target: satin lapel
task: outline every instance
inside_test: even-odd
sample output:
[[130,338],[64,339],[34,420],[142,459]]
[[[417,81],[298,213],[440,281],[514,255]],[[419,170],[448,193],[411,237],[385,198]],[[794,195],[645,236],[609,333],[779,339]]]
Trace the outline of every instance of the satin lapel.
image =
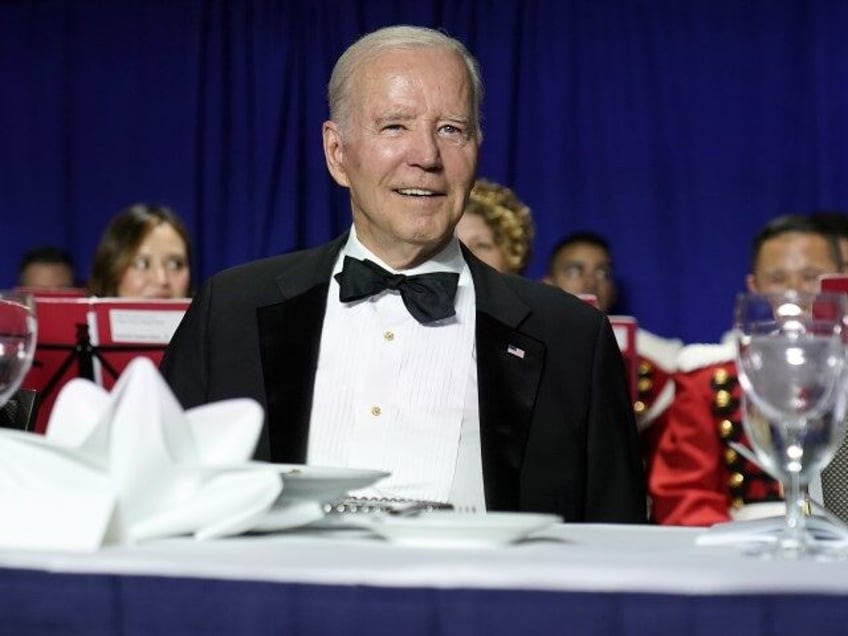
[[530,313],[530,309],[499,276],[486,268],[466,252],[466,257],[474,280],[477,312],[476,331],[477,373],[482,461],[487,510],[520,510],[520,477],[529,430],[545,359],[546,348],[543,343],[521,332],[520,326]]
[[280,303],[258,308],[257,313],[261,355],[267,403],[267,415],[270,451],[270,461],[286,463],[303,463],[306,459],[309,425],[316,369],[330,277],[338,253],[346,239],[346,234],[323,249],[305,253],[297,266],[276,280],[284,299]]

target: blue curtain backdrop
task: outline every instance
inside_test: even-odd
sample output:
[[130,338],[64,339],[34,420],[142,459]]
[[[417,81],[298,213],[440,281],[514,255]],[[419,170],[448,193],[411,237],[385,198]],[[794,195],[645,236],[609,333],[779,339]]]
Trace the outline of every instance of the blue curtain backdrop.
[[18,260],[26,248],[46,242],[69,248],[85,276],[95,245],[110,216],[129,203],[145,201],[169,204],[185,218],[195,238],[197,279],[243,261],[324,242],[347,228],[350,213],[345,195],[326,175],[319,130],[326,113],[325,84],[336,56],[360,34],[396,22],[440,27],[463,40],[481,61],[486,89],[481,175],[512,186],[533,209],[538,231],[529,276],[541,277],[550,248],[562,235],[577,229],[594,229],[611,239],[624,296],[618,312],[634,314],[650,330],[690,341],[716,340],[728,325],[733,294],[743,287],[752,235],[764,221],[781,213],[848,206],[848,2],[791,0],[278,0],[229,2],[222,0],[4,0],[0,6],[0,287],[13,285]]

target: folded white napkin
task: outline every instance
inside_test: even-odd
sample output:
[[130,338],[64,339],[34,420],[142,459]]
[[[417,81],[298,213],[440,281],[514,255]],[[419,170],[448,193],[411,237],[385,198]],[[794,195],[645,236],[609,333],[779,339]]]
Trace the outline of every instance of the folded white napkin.
[[133,360],[109,394],[91,381],[76,379],[65,385],[55,404],[45,437],[17,431],[0,431],[0,510],[4,511],[0,531],[0,547],[76,550],[93,550],[107,543],[124,543],[189,533],[200,539],[237,534],[255,527],[276,501],[284,485],[277,468],[250,460],[261,430],[263,415],[260,404],[248,399],[228,400],[184,411],[152,363],[146,357]]

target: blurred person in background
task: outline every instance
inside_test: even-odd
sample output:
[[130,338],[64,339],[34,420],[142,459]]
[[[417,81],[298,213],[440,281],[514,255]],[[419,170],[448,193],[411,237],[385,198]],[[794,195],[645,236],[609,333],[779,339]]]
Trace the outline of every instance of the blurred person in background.
[[832,236],[833,240],[837,243],[840,259],[840,271],[843,273],[848,273],[848,214],[837,211],[818,211],[810,214],[810,219],[820,226]]
[[[677,370],[674,375],[675,399],[657,423],[661,435],[657,441],[655,456],[649,467],[649,490],[653,519],[659,523],[673,525],[706,526],[735,519],[782,514],[782,497],[779,484],[732,448],[731,442],[747,444],[742,422],[741,405],[742,394],[735,364],[735,343],[726,340],[720,344],[695,344],[684,346],[677,359]],[[838,272],[840,264],[838,251],[830,233],[808,216],[788,215],[774,219],[763,227],[753,241],[750,271],[745,280],[748,292],[779,293],[789,290],[817,292],[821,274]]]
[[463,214],[456,228],[458,238],[481,260],[501,272],[521,275],[529,262],[534,231],[530,208],[519,199],[513,191],[505,186],[483,179],[478,179],[472,189]]
[[[608,314],[612,312],[618,296],[612,252],[607,238],[590,231],[578,231],[564,237],[552,250],[548,262],[548,271],[543,280],[573,294],[596,296],[598,309]],[[674,338],[664,338],[639,327],[636,336],[636,347],[638,355],[637,382],[637,393],[634,403],[634,409],[642,436],[643,451],[646,461],[650,461],[656,430],[650,426],[671,403],[674,395],[674,388],[671,378],[678,352],[683,345],[681,340]]]
[[191,286],[191,246],[187,230],[179,217],[167,207],[145,204],[135,204],[121,211],[110,222],[95,252],[88,289],[92,295],[103,297],[179,298],[189,297]]
[[612,254],[608,241],[600,235],[590,231],[579,231],[565,237],[552,249],[548,262],[548,270],[544,282],[558,287],[570,293],[578,295],[590,294],[596,296],[598,308],[605,313],[610,313],[617,299],[617,292],[614,280]]
[[18,272],[18,286],[32,288],[70,288],[75,286],[75,274],[73,262],[69,254],[63,249],[52,246],[40,246],[29,250],[24,254],[20,262]]

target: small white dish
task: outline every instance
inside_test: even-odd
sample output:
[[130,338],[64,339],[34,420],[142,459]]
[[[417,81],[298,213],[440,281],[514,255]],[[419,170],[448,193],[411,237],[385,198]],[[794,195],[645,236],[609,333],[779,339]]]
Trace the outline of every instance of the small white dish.
[[368,486],[391,474],[383,471],[364,469],[316,466],[296,464],[279,464],[256,462],[250,462],[254,466],[261,464],[279,472],[283,482],[282,491],[270,509],[252,529],[261,532],[269,532],[285,530],[304,526],[318,522],[325,518],[324,504],[336,501],[345,496],[349,491]]
[[283,490],[279,499],[286,502],[307,500],[322,503],[333,502],[341,498],[350,491],[366,487],[390,475],[389,472],[367,469],[274,463],[254,461],[235,464],[215,464],[199,467],[198,470],[218,471],[241,471],[261,468],[278,471],[283,482]]
[[431,511],[408,516],[397,516],[387,515],[376,517],[370,527],[374,532],[392,543],[405,546],[451,548],[481,548],[502,546],[514,543],[526,538],[531,534],[562,521],[559,516],[551,514],[491,512],[483,514],[460,513],[449,511]]
[[367,487],[391,474],[384,471],[365,469],[287,464],[268,464],[280,470],[284,485],[281,499],[290,500],[307,500],[325,503],[334,501],[344,496],[350,491]]

